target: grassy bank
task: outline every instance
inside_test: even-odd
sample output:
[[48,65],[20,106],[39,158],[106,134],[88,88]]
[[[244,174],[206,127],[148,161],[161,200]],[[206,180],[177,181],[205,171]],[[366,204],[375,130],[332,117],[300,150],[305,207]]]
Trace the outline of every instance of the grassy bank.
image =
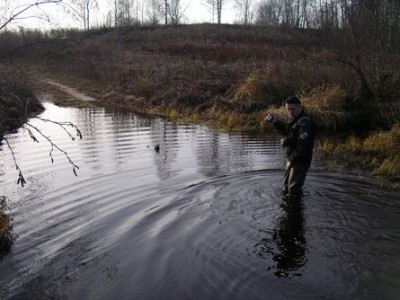
[[13,70],[4,66],[0,62],[0,135],[17,129],[25,123],[28,118],[44,110],[43,107],[33,93],[31,87],[26,79],[20,74],[18,70]]

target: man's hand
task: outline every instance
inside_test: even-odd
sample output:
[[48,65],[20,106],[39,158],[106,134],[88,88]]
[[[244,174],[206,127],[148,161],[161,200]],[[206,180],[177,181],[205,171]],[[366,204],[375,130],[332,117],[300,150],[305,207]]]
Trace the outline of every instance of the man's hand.
[[291,168],[292,166],[292,162],[289,160],[288,159],[286,166],[286,168]]
[[276,121],[275,118],[276,117],[272,114],[267,114],[265,117],[265,121],[273,123]]

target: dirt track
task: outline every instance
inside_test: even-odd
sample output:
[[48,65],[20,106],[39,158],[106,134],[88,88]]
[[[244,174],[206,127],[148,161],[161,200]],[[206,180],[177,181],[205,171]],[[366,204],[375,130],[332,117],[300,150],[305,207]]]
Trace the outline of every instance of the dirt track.
[[71,87],[58,83],[49,79],[40,79],[41,82],[54,86],[62,91],[67,94],[78,100],[83,101],[96,101],[96,99],[90,96],[84,94]]

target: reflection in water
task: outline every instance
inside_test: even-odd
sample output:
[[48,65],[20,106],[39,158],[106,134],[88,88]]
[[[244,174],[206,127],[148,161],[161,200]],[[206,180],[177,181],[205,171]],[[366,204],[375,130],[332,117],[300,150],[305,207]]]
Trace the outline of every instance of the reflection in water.
[[260,243],[256,243],[254,253],[258,256],[264,259],[272,258],[275,264],[273,267],[275,270],[274,274],[278,277],[284,277],[301,276],[300,268],[306,265],[306,261],[305,252],[306,244],[304,225],[303,203],[301,198],[284,198],[282,208],[283,206],[284,214],[280,217],[277,228],[273,229],[270,236],[263,238]]
[[301,267],[305,265],[305,245],[306,243],[304,235],[304,220],[302,199],[285,199],[286,202],[284,208],[285,213],[280,219],[278,227],[274,232],[273,236],[273,240],[277,245],[279,252],[274,255],[273,258],[276,263],[276,270],[275,275],[279,277],[286,277],[290,275],[302,275],[299,273],[294,273]]
[[[397,263],[400,250],[400,206],[398,192],[384,189],[371,179],[348,174],[316,172],[319,162],[317,155],[307,184],[307,195],[302,202],[281,206],[281,178],[284,159],[278,136],[259,137],[240,134],[217,133],[202,126],[174,124],[161,119],[143,119],[133,114],[99,108],[79,109],[56,107],[48,103],[43,117],[62,121],[70,120],[80,128],[85,138],[76,142],[69,141],[60,129],[47,124],[45,130],[71,157],[80,168],[76,178],[62,153],[55,153],[55,165],[48,157],[49,145],[44,142],[33,147],[29,136],[19,133],[7,136],[26,175],[28,184],[22,189],[15,184],[15,169],[10,151],[0,151],[0,188],[12,210],[14,231],[18,236],[12,252],[0,262],[0,299],[11,299],[144,299],[298,299],[400,299],[400,268]],[[153,149],[158,143],[160,151]]]

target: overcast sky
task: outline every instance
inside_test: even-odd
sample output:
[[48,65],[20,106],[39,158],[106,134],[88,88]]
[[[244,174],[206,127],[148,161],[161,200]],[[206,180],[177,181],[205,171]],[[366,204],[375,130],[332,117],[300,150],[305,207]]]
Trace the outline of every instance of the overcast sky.
[[[30,14],[24,15],[39,15],[41,10],[46,12],[46,13],[51,19],[51,23],[35,18],[24,19],[18,22],[14,22],[13,26],[14,28],[20,26],[47,29],[53,27],[73,27],[82,28],[82,24],[75,20],[58,6],[55,4],[45,4],[40,7],[40,9],[30,10]],[[204,5],[205,0],[182,0],[182,7],[186,8],[185,13],[186,19],[183,23],[193,23],[212,22],[212,16],[206,5]],[[99,9],[92,11],[91,20],[91,26],[104,25],[107,13],[112,6],[113,0],[97,0],[99,4]],[[222,23],[232,23],[237,19],[235,10],[233,7],[234,0],[229,0],[224,5],[222,13]],[[35,0],[13,0],[14,4],[33,3]],[[5,0],[0,0],[1,3]]]

